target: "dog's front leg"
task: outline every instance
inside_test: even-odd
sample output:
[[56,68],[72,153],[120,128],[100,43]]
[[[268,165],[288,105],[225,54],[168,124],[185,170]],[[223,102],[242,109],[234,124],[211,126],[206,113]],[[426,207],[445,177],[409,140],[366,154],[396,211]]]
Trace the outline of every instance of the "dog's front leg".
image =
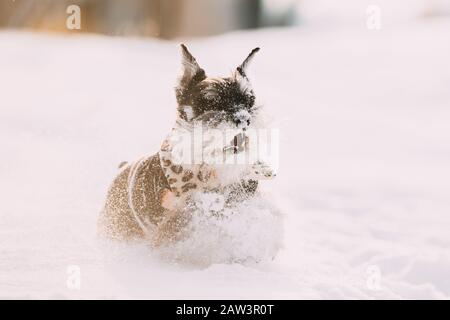
[[174,242],[180,238],[182,229],[186,226],[189,221],[189,216],[184,209],[186,202],[185,197],[177,197],[173,192],[166,188],[161,199],[161,205],[165,210],[163,219],[157,226],[152,237],[151,242],[152,247],[156,248],[166,243],[170,243]]
[[250,166],[247,172],[247,176],[248,178],[257,180],[262,179],[271,179],[275,177],[276,177],[276,173],[274,169],[271,166],[264,162],[260,160],[258,160]]

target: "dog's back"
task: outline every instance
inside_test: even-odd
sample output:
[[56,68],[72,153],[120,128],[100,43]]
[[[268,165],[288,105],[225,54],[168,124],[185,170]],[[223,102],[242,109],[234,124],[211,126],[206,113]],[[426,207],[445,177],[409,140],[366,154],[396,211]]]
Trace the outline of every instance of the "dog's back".
[[110,238],[122,240],[128,240],[146,237],[145,230],[153,225],[157,225],[163,219],[165,210],[161,205],[164,191],[169,189],[166,177],[161,169],[159,153],[149,157],[145,157],[133,163],[123,166],[110,187],[104,208],[100,216],[99,223],[99,229],[102,234]]

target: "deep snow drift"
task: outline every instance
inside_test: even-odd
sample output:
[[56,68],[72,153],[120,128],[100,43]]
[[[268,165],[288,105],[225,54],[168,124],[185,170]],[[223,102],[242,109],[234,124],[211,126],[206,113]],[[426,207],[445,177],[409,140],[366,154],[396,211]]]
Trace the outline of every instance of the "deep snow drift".
[[[90,36],[68,37],[6,32],[0,33],[0,147],[0,192],[2,200],[0,222],[0,297],[74,298],[450,298],[450,108],[450,65],[449,20],[430,19],[389,26],[375,33],[362,28],[305,28],[246,32],[190,41],[190,49],[210,75],[226,75],[245,57],[249,49],[259,45],[262,49],[250,68],[250,75],[257,95],[268,113],[275,116],[280,133],[280,164],[276,180],[261,182],[265,201],[275,204],[285,215],[283,248],[273,261],[266,259],[260,263],[195,265],[191,263],[169,262],[143,245],[113,244],[96,239],[96,220],[108,187],[119,163],[156,150],[173,124],[175,113],[174,83],[180,67],[179,47],[174,43],[151,40],[130,40]],[[190,255],[205,251],[230,248],[211,232],[211,242],[191,252],[183,250],[176,253]],[[71,265],[79,266],[81,273],[81,290],[72,290],[66,286]],[[243,235],[243,245],[257,244],[258,229],[236,230],[234,224],[229,232]],[[259,223],[271,229],[271,221],[255,216]],[[265,248],[237,246],[243,250],[261,250]]]

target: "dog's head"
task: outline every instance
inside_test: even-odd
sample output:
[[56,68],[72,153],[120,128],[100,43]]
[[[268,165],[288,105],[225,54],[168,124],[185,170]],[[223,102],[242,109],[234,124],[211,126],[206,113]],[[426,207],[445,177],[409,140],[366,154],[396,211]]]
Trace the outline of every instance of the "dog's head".
[[188,122],[200,120],[205,122],[212,127],[226,122],[236,128],[241,128],[245,130],[250,124],[256,113],[255,96],[246,73],[246,68],[252,58],[259,48],[253,49],[246,59],[236,69],[230,77],[219,78],[213,77],[208,77],[205,72],[199,65],[196,60],[183,43],[182,46],[182,73],[176,91],[179,117]]

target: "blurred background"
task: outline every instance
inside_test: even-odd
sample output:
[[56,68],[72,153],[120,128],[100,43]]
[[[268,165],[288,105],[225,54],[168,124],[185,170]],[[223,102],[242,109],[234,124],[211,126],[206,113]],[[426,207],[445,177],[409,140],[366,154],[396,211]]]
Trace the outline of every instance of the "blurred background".
[[[64,32],[83,32],[122,36],[147,36],[167,39],[190,36],[204,36],[224,33],[233,30],[280,26],[298,25],[306,22],[325,23],[355,23],[363,26],[368,5],[378,5],[383,8],[384,22],[421,17],[436,17],[448,16],[450,9],[450,0],[399,0],[395,1],[349,0],[340,1],[322,0],[181,0],[18,0],[0,0],[0,27],[8,29],[27,29]],[[69,15],[66,11],[69,5],[78,5],[81,10],[81,30],[68,30],[65,24]]]
[[0,25],[4,28],[28,28],[40,30],[67,32],[66,21],[68,15],[65,11],[69,5],[78,5],[81,10],[81,27],[80,32],[98,33],[110,35],[131,36],[145,36],[158,37],[167,39],[182,36],[199,36],[217,34],[232,30],[254,28],[277,25],[289,25],[297,23],[298,16],[296,12],[297,0],[291,0],[198,0],[54,0],[0,0]]

